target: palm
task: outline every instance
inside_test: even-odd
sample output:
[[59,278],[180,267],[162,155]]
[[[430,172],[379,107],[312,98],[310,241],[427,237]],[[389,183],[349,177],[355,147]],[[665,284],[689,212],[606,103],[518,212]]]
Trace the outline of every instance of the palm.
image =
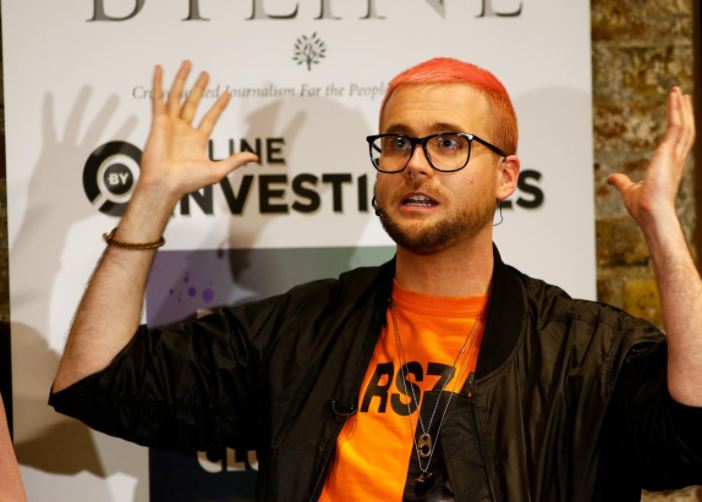
[[189,176],[198,173],[201,168],[207,167],[210,162],[205,153],[207,138],[204,134],[181,119],[165,116],[155,117],[145,150],[143,162],[146,173],[151,174],[148,169],[158,164],[161,172],[167,170],[169,175],[177,175],[185,170]]
[[185,101],[181,99],[184,84],[190,65],[186,62],[181,66],[168,97],[168,101],[164,102],[161,87],[161,71],[158,67],[154,75],[153,96],[153,121],[142,159],[142,171],[140,183],[167,187],[168,191],[178,197],[218,181],[232,170],[247,162],[258,160],[255,155],[247,153],[236,154],[221,161],[211,161],[206,154],[207,143],[213,128],[229,100],[228,94],[222,95],[206,113],[198,126],[193,125],[192,121],[208,81],[207,75],[202,73]]
[[626,175],[619,173],[610,176],[607,181],[616,187],[620,193],[626,208],[639,225],[644,226],[654,221],[656,217],[664,212],[674,213],[676,196],[683,174],[686,160],[694,140],[695,130],[691,101],[688,96],[683,96],[679,89],[675,88],[669,95],[668,110],[668,127],[663,141],[658,147],[649,165],[643,181],[634,183]]

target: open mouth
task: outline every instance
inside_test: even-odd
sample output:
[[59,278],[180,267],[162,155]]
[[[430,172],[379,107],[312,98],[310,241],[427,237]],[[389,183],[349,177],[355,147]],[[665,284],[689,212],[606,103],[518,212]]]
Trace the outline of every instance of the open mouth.
[[419,195],[415,194],[408,197],[404,199],[402,203],[404,206],[419,207],[432,207],[438,205],[438,202],[425,195]]

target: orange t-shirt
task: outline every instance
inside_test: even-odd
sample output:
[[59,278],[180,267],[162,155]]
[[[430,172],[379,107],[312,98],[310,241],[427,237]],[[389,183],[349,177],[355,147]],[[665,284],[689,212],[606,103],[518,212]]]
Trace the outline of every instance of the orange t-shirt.
[[[484,329],[484,309],[489,297],[439,297],[422,294],[402,288],[395,280],[391,296],[405,360],[401,363],[391,309],[386,312],[386,324],[376,345],[362,384],[358,401],[358,412],[347,420],[337,439],[335,456],[319,501],[402,501],[411,455],[416,455],[412,434],[419,427],[412,389],[421,409],[424,391],[441,389],[456,361],[456,369],[444,388],[444,392],[459,392],[470,372],[475,370],[478,352]],[[430,429],[435,432],[444,411],[443,403],[436,410]],[[463,353],[456,359],[463,346]],[[404,362],[404,376],[401,368]],[[407,390],[404,384],[406,374]]]

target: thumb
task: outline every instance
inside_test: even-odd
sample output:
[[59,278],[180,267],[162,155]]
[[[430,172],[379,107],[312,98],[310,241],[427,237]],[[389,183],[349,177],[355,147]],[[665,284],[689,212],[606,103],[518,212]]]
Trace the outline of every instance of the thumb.
[[621,194],[632,185],[634,184],[628,176],[624,174],[620,173],[616,173],[609,176],[606,181],[609,185],[614,186]]
[[215,165],[217,171],[220,177],[224,177],[234,170],[250,162],[259,162],[259,157],[251,152],[240,152],[235,154],[234,154],[227,158],[216,162]]

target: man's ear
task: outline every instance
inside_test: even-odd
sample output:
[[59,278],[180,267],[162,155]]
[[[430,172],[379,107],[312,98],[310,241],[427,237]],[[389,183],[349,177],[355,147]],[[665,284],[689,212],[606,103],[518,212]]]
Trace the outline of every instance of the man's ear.
[[520,158],[516,155],[510,155],[500,160],[496,167],[496,175],[497,179],[496,188],[496,198],[499,200],[503,200],[510,196],[516,190],[520,171]]

